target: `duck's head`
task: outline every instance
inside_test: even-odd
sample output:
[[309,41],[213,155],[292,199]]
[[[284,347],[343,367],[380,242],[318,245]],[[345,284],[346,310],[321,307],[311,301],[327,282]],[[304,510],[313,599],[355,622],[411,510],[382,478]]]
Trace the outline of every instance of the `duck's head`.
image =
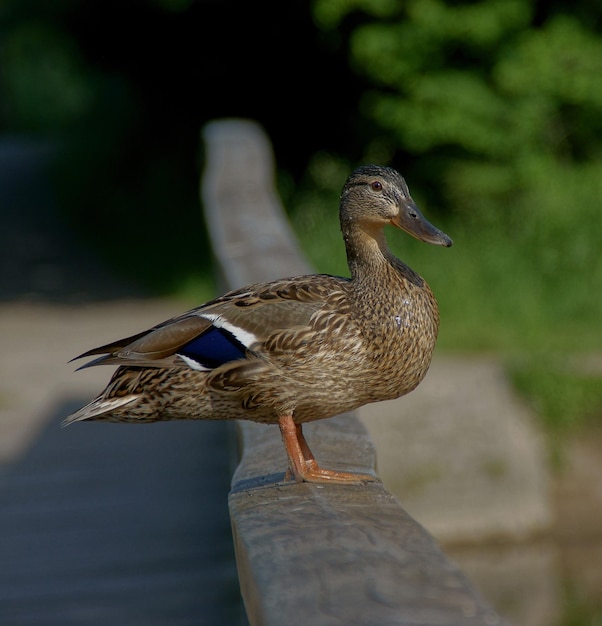
[[342,227],[354,223],[359,224],[367,230],[390,224],[404,231],[423,242],[450,247],[453,242],[447,235],[427,221],[411,198],[407,184],[401,175],[392,168],[374,165],[366,165],[356,169],[346,181],[341,196],[340,217]]

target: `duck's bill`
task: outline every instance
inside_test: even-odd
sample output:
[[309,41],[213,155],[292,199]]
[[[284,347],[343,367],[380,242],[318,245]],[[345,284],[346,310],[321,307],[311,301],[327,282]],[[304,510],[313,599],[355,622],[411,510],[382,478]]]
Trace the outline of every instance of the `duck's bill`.
[[391,219],[391,224],[403,230],[417,239],[427,243],[449,247],[453,244],[452,239],[442,231],[437,228],[426,219],[416,205],[412,202],[402,204],[398,215]]

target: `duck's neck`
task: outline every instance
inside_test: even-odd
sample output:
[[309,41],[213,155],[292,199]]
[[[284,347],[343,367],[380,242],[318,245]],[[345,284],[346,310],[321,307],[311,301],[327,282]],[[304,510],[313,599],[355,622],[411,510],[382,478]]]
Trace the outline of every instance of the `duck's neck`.
[[352,280],[358,283],[372,283],[388,275],[392,272],[414,283],[418,282],[422,283],[422,279],[389,250],[382,227],[375,227],[360,225],[356,223],[341,224],[346,248],[347,258]]
[[364,226],[354,223],[342,224],[343,235],[345,243],[348,263],[353,280],[361,279],[367,275],[371,276],[384,266],[390,265],[393,257],[387,246],[385,236],[382,228]]

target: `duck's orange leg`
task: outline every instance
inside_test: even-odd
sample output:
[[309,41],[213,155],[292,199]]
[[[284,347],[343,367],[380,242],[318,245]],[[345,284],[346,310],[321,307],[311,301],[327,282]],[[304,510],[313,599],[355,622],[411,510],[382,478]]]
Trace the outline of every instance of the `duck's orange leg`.
[[289,461],[289,469],[297,482],[360,484],[367,481],[375,481],[375,476],[324,469],[319,466],[303,435],[301,423],[296,425],[291,414],[279,416],[279,427]]

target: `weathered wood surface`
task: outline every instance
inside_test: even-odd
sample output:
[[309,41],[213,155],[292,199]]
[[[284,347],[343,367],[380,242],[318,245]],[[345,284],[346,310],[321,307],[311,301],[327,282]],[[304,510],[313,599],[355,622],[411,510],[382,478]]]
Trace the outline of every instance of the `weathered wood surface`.
[[[315,485],[283,483],[286,458],[277,428],[244,422],[239,427],[241,461],[233,476],[229,505],[241,590],[251,625],[291,626],[302,625],[416,625],[481,626],[505,623],[478,594],[455,565],[448,560],[431,537],[378,482],[364,486]],[[308,265],[299,252],[273,188],[273,162],[269,143],[259,127],[243,120],[226,120],[210,123],[204,130],[207,163],[202,189],[206,217],[221,274],[229,287],[308,271]],[[366,431],[352,413],[304,426],[307,439],[321,465],[375,473],[376,453]]]
[[227,430],[219,423],[197,424],[185,421],[147,425],[90,423],[61,430],[60,421],[84,402],[84,397],[49,408],[48,424],[25,454],[9,465],[0,465],[0,625],[5,626],[220,626],[242,624],[241,613],[225,495],[230,475],[225,450],[228,444]]
[[220,277],[229,289],[243,286],[254,281],[312,272],[311,267],[303,257],[289,224],[282,216],[282,210],[273,185],[273,160],[269,140],[258,126],[241,120],[208,124],[205,128],[206,164],[202,187],[202,200]]

